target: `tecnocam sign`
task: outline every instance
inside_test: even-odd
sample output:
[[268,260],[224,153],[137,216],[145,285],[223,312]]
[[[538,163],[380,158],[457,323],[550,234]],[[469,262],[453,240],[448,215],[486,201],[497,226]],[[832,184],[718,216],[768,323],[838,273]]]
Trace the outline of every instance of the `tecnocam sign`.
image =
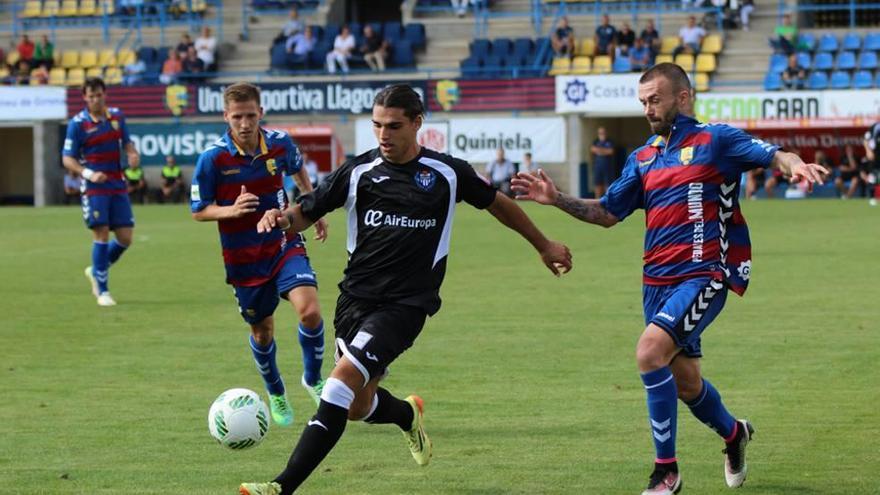
[[698,120],[705,122],[721,122],[733,120],[753,120],[776,119],[809,118],[821,117],[821,107],[822,93],[810,91],[795,92],[727,93],[706,93],[698,95],[695,104],[695,112]]

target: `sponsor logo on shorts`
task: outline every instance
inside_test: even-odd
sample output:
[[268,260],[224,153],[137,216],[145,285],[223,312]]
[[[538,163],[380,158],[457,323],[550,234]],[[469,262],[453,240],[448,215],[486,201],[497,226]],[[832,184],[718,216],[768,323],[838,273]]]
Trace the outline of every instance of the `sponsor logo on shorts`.
[[667,320],[671,322],[674,322],[675,320],[676,319],[672,316],[664,312],[660,312],[656,315],[659,317]]
[[314,275],[310,274],[296,274],[296,279],[304,279],[313,280],[315,279]]
[[366,357],[370,360],[378,363],[378,357],[374,354],[371,353],[367,351],[365,351],[365,353]]
[[368,333],[363,331],[359,331],[348,346],[359,349],[363,349],[363,347],[374,337]]

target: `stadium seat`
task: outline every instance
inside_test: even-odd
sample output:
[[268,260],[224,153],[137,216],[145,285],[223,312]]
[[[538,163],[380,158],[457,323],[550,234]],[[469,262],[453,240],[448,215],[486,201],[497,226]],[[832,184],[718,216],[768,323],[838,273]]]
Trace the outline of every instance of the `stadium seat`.
[[309,55],[309,64],[315,67],[325,67],[326,63],[326,55],[332,48],[332,41],[323,41],[320,43],[316,43]]
[[593,38],[586,38],[581,40],[577,45],[576,53],[579,55],[592,57],[595,53],[595,42]]
[[716,63],[716,55],[707,53],[702,53],[696,56],[696,71],[710,73],[715,71],[717,66]]
[[849,73],[844,71],[836,71],[832,73],[830,81],[830,85],[832,89],[849,89],[851,86],[851,81]]
[[610,56],[596,56],[592,62],[593,66],[592,71],[595,74],[604,74],[611,73],[612,69],[612,62]]
[[394,21],[390,21],[385,23],[383,27],[383,34],[384,38],[388,40],[393,44],[404,37],[403,34],[404,34],[402,26],[399,22]]
[[183,2],[179,5],[182,12],[189,12],[191,7],[191,11],[194,13],[204,13],[207,9],[207,5],[206,0],[191,0],[188,2]]
[[73,68],[68,71],[65,83],[68,86],[82,86],[85,80],[85,70],[81,68]]
[[97,0],[80,0],[77,16],[93,16],[99,14],[98,4]]
[[865,51],[860,54],[858,60],[858,68],[864,70],[873,70],[878,68],[878,58],[876,52],[870,51]]
[[776,73],[767,73],[764,80],[764,89],[768,91],[772,91],[781,90],[783,86],[783,82],[780,74]]
[[511,53],[513,44],[511,40],[507,38],[498,38],[493,40],[491,46],[490,54],[496,57],[502,58],[502,59],[507,57],[507,55]]
[[111,49],[103,49],[99,52],[98,61],[98,66],[102,67],[106,67],[113,66],[117,65],[117,60],[116,53]]
[[63,0],[60,8],[59,15],[69,17],[78,15],[78,4],[77,0]]
[[156,48],[148,46],[143,46],[138,49],[137,54],[137,59],[144,61],[146,64],[150,64],[156,61],[157,57]]
[[61,66],[66,69],[77,67],[79,64],[79,52],[72,50],[67,50],[63,52],[61,60]]
[[59,67],[53,67],[49,73],[49,85],[58,86],[64,86],[66,79],[66,69]]
[[880,72],[878,72],[875,78],[874,82],[876,87],[880,87]]
[[36,86],[41,84],[37,75],[39,69],[32,69],[30,72],[29,76],[29,80],[28,84],[32,86]]
[[845,35],[842,41],[841,45],[841,49],[847,51],[857,51],[861,48],[862,42],[861,38],[858,34],[850,33]]
[[420,23],[408,23],[404,28],[404,37],[411,42],[412,46],[416,49],[424,49],[426,44],[426,36],[424,24]]
[[828,76],[826,72],[820,71],[815,71],[810,74],[808,81],[808,88],[816,90],[828,89],[829,83]]
[[629,58],[624,56],[620,56],[615,58],[612,68],[614,73],[626,73],[632,71],[632,64]]
[[121,68],[117,67],[109,67],[105,70],[104,79],[105,83],[111,85],[116,85],[122,83],[122,78],[123,72]]
[[460,62],[460,70],[463,78],[473,78],[477,77],[480,70],[480,60],[473,57],[465,59]]
[[854,52],[841,52],[837,58],[837,66],[838,70],[852,70],[856,68],[856,57]]
[[810,33],[802,33],[798,35],[797,43],[797,47],[800,51],[800,49],[806,50],[811,52],[815,50],[816,46],[816,39],[814,35]]
[[785,55],[781,54],[772,54],[769,60],[768,68],[768,72],[775,73],[781,73],[786,69],[787,65],[787,59]]
[[13,50],[6,54],[6,62],[8,66],[13,67],[19,62],[20,56],[17,50]]
[[591,57],[587,56],[577,56],[572,59],[571,65],[570,74],[586,75],[591,73],[592,67],[592,61]]
[[122,67],[129,64],[135,63],[137,59],[136,53],[130,49],[120,49],[117,54],[116,61],[116,65]]
[[392,64],[398,67],[412,67],[415,65],[415,61],[411,43],[406,40],[400,40],[393,45]]
[[692,54],[686,54],[682,53],[674,57],[674,64],[678,65],[688,73],[694,71],[695,59]]
[[812,65],[812,69],[824,71],[833,69],[833,58],[832,54],[827,52],[822,53],[817,53],[813,61]]
[[[796,54],[797,62],[798,66],[807,70],[811,69],[812,65],[811,57],[809,53],[803,52],[799,52]],[[787,67],[787,60],[786,65]]]
[[518,38],[514,41],[513,48],[513,54],[519,56],[523,58],[527,58],[532,56],[534,48],[534,44],[531,38]]
[[336,37],[340,32],[340,26],[335,24],[329,24],[325,26],[323,41],[327,42],[332,47]]
[[4,78],[6,78],[10,75],[9,70],[8,68],[4,66],[0,66],[0,81],[1,83]]
[[723,43],[722,38],[720,34],[710,34],[705,37],[702,42],[701,47],[701,53],[712,54],[717,54],[721,52],[723,48]]
[[471,42],[470,47],[470,56],[478,60],[482,60],[486,58],[489,54],[491,49],[491,44],[489,40],[485,39],[476,39]]
[[528,55],[519,55],[514,53],[510,53],[504,58],[503,63],[506,68],[506,74],[512,77],[524,77],[529,72],[527,67],[530,59]]
[[818,44],[817,51],[822,52],[836,52],[839,48],[839,44],[837,39],[834,35],[826,33],[822,35],[820,39]]
[[661,42],[660,54],[672,54],[675,48],[679,47],[679,40],[677,36],[663,36]]
[[316,43],[320,42],[324,40],[324,30],[323,26],[317,25],[311,25],[310,27],[312,31],[313,37]]
[[864,42],[864,50],[869,51],[876,51],[880,50],[880,33],[870,33],[866,35]]
[[698,72],[695,77],[695,87],[698,92],[704,92],[709,90],[709,75],[706,73]]
[[80,52],[79,67],[86,69],[97,66],[98,64],[98,58],[96,50],[87,49]]
[[115,4],[114,0],[100,0],[98,9],[96,13],[98,15],[113,15],[115,12]]
[[563,75],[568,74],[571,68],[572,60],[568,57],[555,57],[552,62],[552,65],[548,73],[549,76]]
[[656,64],[665,63],[671,63],[673,62],[673,58],[671,54],[660,54],[655,57],[655,66]]
[[505,70],[504,62],[501,58],[494,55],[490,55],[483,59],[481,74],[480,72],[480,77],[487,79],[491,79],[503,77]]
[[863,70],[856,72],[853,78],[853,88],[858,89],[868,89],[873,87],[873,79],[870,72]]
[[53,17],[59,15],[60,11],[60,0],[44,0],[43,7],[40,16],[43,17]]
[[27,0],[24,6],[24,8],[20,15],[24,18],[30,18],[39,17],[42,11],[42,5],[41,0]]
[[85,74],[86,78],[104,78],[104,72],[102,67],[92,67],[87,69]]

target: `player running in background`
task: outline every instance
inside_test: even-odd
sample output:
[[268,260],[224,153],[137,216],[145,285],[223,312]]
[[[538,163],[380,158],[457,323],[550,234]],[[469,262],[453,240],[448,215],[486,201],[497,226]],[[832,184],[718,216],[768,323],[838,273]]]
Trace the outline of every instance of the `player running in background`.
[[737,201],[741,173],[756,167],[777,167],[795,180],[821,183],[820,174],[828,171],[729,126],[701,124],[692,118],[692,91],[688,77],[679,66],[662,62],[641,75],[638,95],[654,136],[630,155],[622,175],[600,200],[578,199],[559,192],[545,173],[517,175],[512,184],[519,197],[554,206],[585,222],[611,228],[638,208],[646,209],[643,302],[646,327],[637,344],[636,359],[647,394],[649,422],[656,453],[654,469],[644,495],[679,493],[682,484],[676,457],[677,399],[681,399],[698,419],[717,432],[726,443],[724,472],[728,487],[742,486],[747,474],[745,451],[754,430],[750,422],[735,419],[726,409],[717,390],[700,375],[700,335],[724,307],[728,289],[742,296],[750,279],[751,259],[748,230]]
[[[71,119],[68,126],[62,154],[62,162],[65,168],[83,176],[82,197],[83,219],[93,234],[92,264],[84,269],[99,306],[112,306],[116,304],[109,291],[109,269],[131,245],[133,238],[134,219],[121,164],[121,150],[125,151],[129,165],[139,165],[140,157],[129,135],[124,116],[118,108],[107,107],[105,97],[106,84],[99,78],[87,78],[83,85],[82,92],[86,107]],[[110,242],[109,237],[110,230],[114,230],[115,238]]]
[[332,449],[341,436],[348,420],[362,420],[372,424],[396,424],[401,430],[418,465],[427,465],[432,455],[432,445],[423,428],[423,400],[414,394],[401,401],[379,385],[390,364],[415,342],[427,318],[440,310],[439,290],[444,277],[456,203],[463,200],[477,208],[488,210],[498,221],[519,233],[537,249],[544,264],[555,274],[571,269],[569,248],[547,239],[513,201],[480,179],[467,162],[419,146],[416,136],[423,120],[424,107],[418,94],[406,84],[388,86],[376,95],[372,113],[373,129],[380,146],[351,160],[328,176],[314,192],[300,197],[300,203],[285,211],[268,210],[259,225],[260,232],[302,231],[329,212],[344,205],[348,215],[348,264],[340,288],[334,323],[336,334],[336,365],[324,387],[317,412],[307,424],[285,470],[271,482],[241,484],[241,495],[288,495],[301,485]]
[[[264,212],[274,208],[285,208],[289,202],[283,187],[283,174],[292,175],[300,190],[312,190],[297,147],[285,132],[261,129],[262,111],[259,88],[246,82],[229,85],[224,92],[224,119],[229,125],[227,132],[200,155],[194,174],[191,189],[191,212],[196,221],[217,221],[228,283],[233,286],[241,315],[251,328],[250,347],[270,397],[271,414],[275,422],[285,426],[293,423],[293,410],[286,396],[284,382],[277,367],[273,315],[280,297],[289,300],[299,316],[298,336],[302,351],[304,372],[301,383],[317,403],[323,386],[321,375],[324,345],[323,321],[320,313],[316,278],[308,260],[302,236],[296,232],[284,233],[278,231],[258,233],[256,227]],[[316,239],[323,241],[327,238],[327,224],[322,221],[316,223]]]

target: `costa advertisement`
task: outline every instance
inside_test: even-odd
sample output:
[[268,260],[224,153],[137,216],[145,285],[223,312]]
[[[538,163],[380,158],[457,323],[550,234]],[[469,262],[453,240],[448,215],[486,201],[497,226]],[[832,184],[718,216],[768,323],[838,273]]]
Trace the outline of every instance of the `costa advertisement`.
[[555,107],[553,78],[536,78],[532,79],[496,80],[455,80],[449,79],[427,82],[428,110],[432,112],[500,111],[551,110]]
[[642,107],[638,100],[638,81],[641,74],[618,74],[614,75],[580,76],[560,76],[555,78],[556,112],[561,113],[580,113],[599,116],[637,116],[642,115]]

